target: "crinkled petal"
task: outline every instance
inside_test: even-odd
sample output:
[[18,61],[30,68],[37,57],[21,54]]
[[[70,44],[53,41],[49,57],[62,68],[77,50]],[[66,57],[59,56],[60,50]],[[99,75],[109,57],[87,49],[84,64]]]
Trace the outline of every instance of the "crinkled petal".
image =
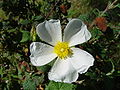
[[90,66],[93,66],[94,60],[93,56],[87,52],[78,48],[72,48],[73,52],[73,56],[70,58],[68,58],[75,69],[81,74],[86,72]]
[[70,62],[70,61],[66,59],[67,60],[63,60],[57,59],[52,68],[48,75],[48,78],[51,80],[55,80],[53,81],[60,82],[71,83],[76,81],[78,77],[78,73],[74,68]]
[[52,20],[51,18],[51,20],[43,22],[43,23],[38,24],[37,28],[36,26],[36,31],[39,37],[44,41],[52,45],[55,45],[57,41],[62,41],[62,37],[61,30],[60,20]]
[[91,37],[91,35],[87,28],[87,26],[79,19],[73,19],[71,20],[70,20],[66,27],[64,31],[63,41],[69,42],[70,46],[72,46],[83,43],[90,39]]
[[53,60],[56,56],[57,58],[56,54],[53,53],[53,47],[43,43],[37,42],[33,42],[32,44],[31,42],[30,48],[31,56],[30,54],[30,59],[31,63],[35,66],[41,66],[46,64]]

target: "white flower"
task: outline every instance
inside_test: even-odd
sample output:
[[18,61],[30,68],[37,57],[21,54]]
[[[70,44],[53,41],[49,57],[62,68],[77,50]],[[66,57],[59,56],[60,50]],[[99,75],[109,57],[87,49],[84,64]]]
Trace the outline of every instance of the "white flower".
[[76,81],[78,77],[78,73],[80,73],[81,74],[86,72],[90,66],[92,66],[94,62],[94,59],[92,55],[85,51],[75,47],[72,46],[74,46],[85,42],[91,38],[91,35],[86,26],[81,20],[77,19],[71,19],[65,28],[63,32],[64,32],[62,36],[61,24],[60,26],[60,20],[50,20],[39,24],[36,29],[38,36],[44,41],[49,44],[45,44],[40,42],[33,42],[30,46],[30,50],[31,54],[30,57],[31,63],[35,66],[41,66],[47,64],[57,57],[57,59],[54,64],[49,73],[48,74],[48,78],[57,82],[62,82],[71,83]]

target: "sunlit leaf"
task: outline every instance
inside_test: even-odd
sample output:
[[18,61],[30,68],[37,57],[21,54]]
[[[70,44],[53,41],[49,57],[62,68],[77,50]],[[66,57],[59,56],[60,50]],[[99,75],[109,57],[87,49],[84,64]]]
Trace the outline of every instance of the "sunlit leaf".
[[22,40],[19,42],[25,42],[30,40],[30,32],[28,31],[21,31],[22,33]]

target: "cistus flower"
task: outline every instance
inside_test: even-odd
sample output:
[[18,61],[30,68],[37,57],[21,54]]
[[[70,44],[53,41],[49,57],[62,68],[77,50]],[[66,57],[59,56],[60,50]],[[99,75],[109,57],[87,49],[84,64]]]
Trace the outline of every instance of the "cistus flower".
[[30,46],[30,50],[31,54],[30,57],[31,63],[35,66],[41,66],[47,64],[53,60],[53,59],[57,58],[48,75],[49,80],[53,80],[57,82],[61,82],[70,83],[74,82],[78,79],[79,73],[81,74],[86,72],[90,66],[93,66],[94,60],[93,56],[87,52],[79,48],[73,47],[76,45],[83,43],[87,41],[91,38],[91,35],[86,26],[82,21],[78,19],[74,19],[70,20],[68,24],[66,26],[63,32],[63,35],[62,32],[61,27],[60,20],[54,20],[52,19],[48,21],[44,21],[43,23],[38,24],[37,28],[36,26],[36,31],[39,37],[48,44],[43,43],[39,42],[33,42]]

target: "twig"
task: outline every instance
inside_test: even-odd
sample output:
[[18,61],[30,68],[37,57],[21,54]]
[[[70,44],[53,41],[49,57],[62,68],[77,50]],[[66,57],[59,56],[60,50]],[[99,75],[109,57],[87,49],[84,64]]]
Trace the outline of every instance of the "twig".
[[81,84],[86,80],[83,80],[79,81],[74,82],[77,84]]
[[[104,13],[106,13],[109,9],[113,8],[113,5],[119,0],[116,0],[110,4],[108,3],[107,7],[105,9],[98,17],[100,17],[104,15]],[[95,20],[92,20],[94,21],[90,24],[89,29],[91,29],[95,23]]]
[[53,11],[55,7],[59,1],[55,3],[52,7],[52,8],[48,14],[45,18],[46,19],[50,16]]
[[103,13],[99,15],[102,16],[103,16],[105,12],[106,13],[109,9],[113,8],[113,5],[118,1],[116,0],[112,3],[107,5],[106,9],[102,12]]

